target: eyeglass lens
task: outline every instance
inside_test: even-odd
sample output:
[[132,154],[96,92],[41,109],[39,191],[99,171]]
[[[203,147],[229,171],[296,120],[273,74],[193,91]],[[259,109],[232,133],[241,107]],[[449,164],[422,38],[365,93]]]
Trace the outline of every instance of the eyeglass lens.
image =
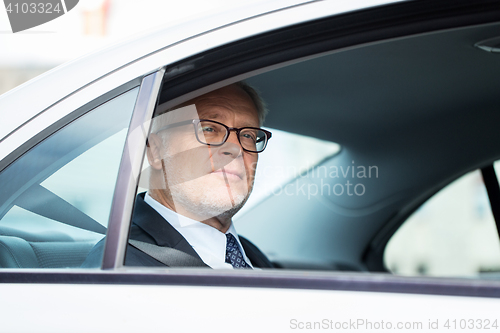
[[[198,138],[202,143],[216,145],[222,144],[228,134],[227,128],[217,123],[209,121],[200,121],[197,126],[197,134]],[[252,151],[261,152],[265,147],[267,139],[266,133],[258,129],[244,128],[239,132],[239,140],[243,148]]]

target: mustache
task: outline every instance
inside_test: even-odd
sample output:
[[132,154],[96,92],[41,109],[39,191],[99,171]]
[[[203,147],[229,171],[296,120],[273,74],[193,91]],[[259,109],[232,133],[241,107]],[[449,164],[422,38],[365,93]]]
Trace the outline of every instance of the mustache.
[[[173,154],[161,159],[163,177],[166,185],[171,186],[177,185],[206,176],[209,172],[213,172],[218,170],[222,170],[224,174],[224,178],[228,187],[227,178],[224,171],[224,167],[232,162],[242,154],[241,149],[239,146],[232,143],[225,143],[224,145],[215,147],[211,146],[200,146],[192,148]],[[168,177],[165,164],[181,165],[183,167],[187,168],[190,166],[182,163],[187,160],[195,163],[204,164],[210,161],[210,169],[200,168],[196,168],[191,172],[181,177]],[[149,176],[153,171],[153,169],[150,165],[142,171],[139,183],[140,187],[153,189],[149,183]],[[228,150],[228,145],[234,145],[240,150],[239,154],[220,154],[219,150],[223,147]],[[245,167],[241,170],[246,174]],[[217,154],[217,158],[213,157]],[[235,147],[231,147],[230,148],[235,149]]]

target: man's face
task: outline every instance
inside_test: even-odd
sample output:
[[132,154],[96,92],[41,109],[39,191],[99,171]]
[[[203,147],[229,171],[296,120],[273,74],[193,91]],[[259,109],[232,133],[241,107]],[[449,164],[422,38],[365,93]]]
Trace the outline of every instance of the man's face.
[[[166,130],[158,135],[162,137],[163,150],[161,154],[162,162],[162,170],[166,179],[166,189],[169,205],[181,214],[196,218],[200,221],[219,216],[232,216],[242,207],[252,190],[258,154],[243,151],[241,147],[235,132],[231,131],[227,140],[222,146],[209,146],[201,144],[196,138],[194,126],[190,124]],[[202,119],[213,120],[224,124],[229,127],[259,127],[258,115],[254,104],[248,95],[240,88],[236,86],[229,86],[199,97],[187,103],[187,106],[175,114],[176,110],[170,115],[169,124],[191,119]]]

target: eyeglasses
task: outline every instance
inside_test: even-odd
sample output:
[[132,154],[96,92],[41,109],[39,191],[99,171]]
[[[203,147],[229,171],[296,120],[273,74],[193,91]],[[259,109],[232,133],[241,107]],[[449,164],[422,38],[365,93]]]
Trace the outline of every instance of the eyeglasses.
[[258,128],[253,127],[231,128],[217,121],[201,119],[194,119],[168,125],[163,127],[155,132],[159,132],[167,129],[190,124],[193,124],[197,140],[202,144],[213,146],[222,146],[227,140],[231,131],[235,131],[237,135],[240,144],[243,150],[252,153],[260,153],[266,148],[268,140],[271,138],[272,134],[271,132]]

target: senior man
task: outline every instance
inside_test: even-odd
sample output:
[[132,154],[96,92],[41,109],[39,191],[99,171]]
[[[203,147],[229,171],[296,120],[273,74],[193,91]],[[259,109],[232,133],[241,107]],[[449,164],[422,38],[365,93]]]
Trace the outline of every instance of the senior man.
[[[260,128],[265,115],[265,107],[255,90],[242,81],[200,96],[158,116],[153,121],[151,133],[148,139],[147,158],[150,166],[148,192],[138,195],[135,205],[125,265],[136,266],[162,266],[181,267],[185,266],[210,267],[215,269],[234,268],[273,267],[266,256],[253,244],[236,233],[232,218],[244,205],[252,190],[259,153],[265,149],[271,133]],[[92,266],[103,247],[102,242],[92,250],[83,266]]]

